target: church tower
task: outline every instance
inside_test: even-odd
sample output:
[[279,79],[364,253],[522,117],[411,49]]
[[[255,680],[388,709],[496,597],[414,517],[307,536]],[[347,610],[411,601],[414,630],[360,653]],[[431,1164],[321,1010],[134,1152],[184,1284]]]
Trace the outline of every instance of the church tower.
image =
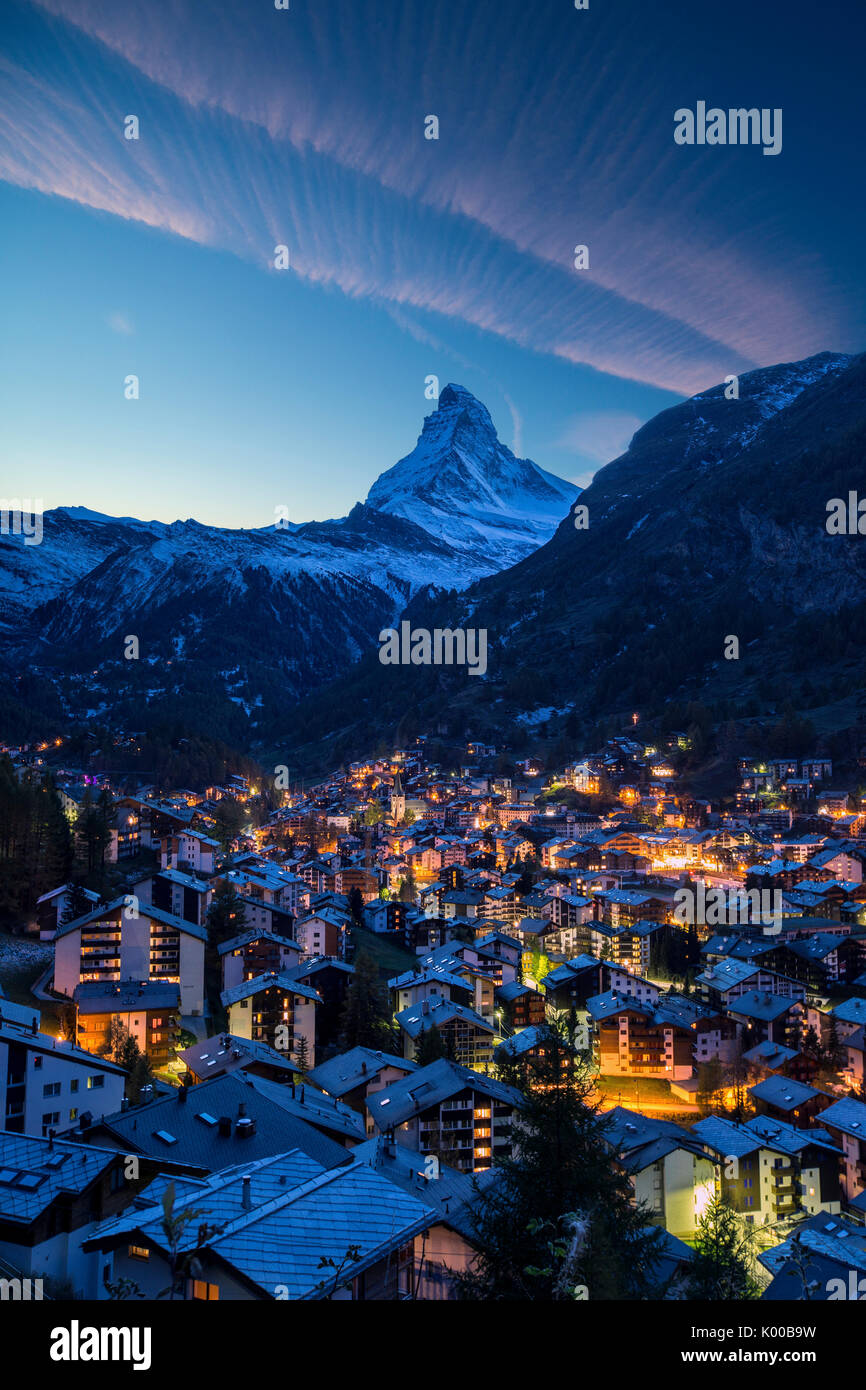
[[404,818],[406,807],[406,801],[399,770],[396,774],[390,799],[390,808],[392,820],[397,824]]

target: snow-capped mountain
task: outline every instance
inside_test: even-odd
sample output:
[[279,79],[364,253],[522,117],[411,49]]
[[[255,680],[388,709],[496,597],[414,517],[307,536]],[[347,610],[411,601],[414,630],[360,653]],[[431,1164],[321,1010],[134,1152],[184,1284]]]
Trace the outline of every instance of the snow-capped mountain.
[[415,449],[377,479],[367,496],[367,505],[411,521],[467,554],[493,549],[503,567],[503,555],[512,565],[550,537],[580,491],[577,487],[545,471],[528,459],[519,459],[500,442],[487,408],[462,386],[450,384],[440,393],[437,409],[427,418]]
[[[44,513],[42,543],[26,547],[22,536],[0,535],[0,631],[9,662],[75,677],[85,672],[94,693],[88,708],[96,716],[114,702],[120,687],[139,686],[149,699],[183,679],[185,664],[213,672],[235,703],[255,708],[263,667],[288,701],[341,673],[375,643],[381,628],[392,624],[419,590],[460,589],[530,553],[553,533],[579,489],[512,455],[499,441],[487,409],[462,387],[448,386],[425,424],[417,449],[375,484],[366,503],[357,505],[343,519],[253,530],[226,530],[189,520],[166,523],[111,517],[79,507],[63,507]],[[139,637],[139,661],[123,660],[125,637]]]
[[[549,540],[511,568],[478,580],[449,604],[450,623],[487,631],[488,666],[484,681],[421,667],[382,667],[372,658],[295,712],[306,738],[328,753],[337,737],[352,758],[394,735],[412,711],[413,725],[498,743],[511,737],[516,724],[543,721],[559,734],[568,715],[589,723],[625,712],[659,712],[667,705],[698,700],[738,717],[793,700],[799,710],[813,707],[819,682],[828,698],[842,700],[862,688],[866,642],[866,548],[860,535],[827,533],[827,500],[865,493],[866,357],[823,353],[803,361],[758,369],[665,410],[636,432],[626,452],[598,471],[579,499],[589,518],[585,529],[566,517]],[[413,607],[413,623],[430,629],[444,622],[443,605],[433,596]],[[731,635],[738,639],[736,660],[725,654]]]

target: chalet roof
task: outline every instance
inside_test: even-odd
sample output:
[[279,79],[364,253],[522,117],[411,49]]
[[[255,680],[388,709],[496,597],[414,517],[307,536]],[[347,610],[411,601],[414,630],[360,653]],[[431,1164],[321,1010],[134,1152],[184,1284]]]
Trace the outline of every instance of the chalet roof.
[[[155,921],[206,942],[208,936],[207,929],[149,904],[139,903],[137,909],[138,917]],[[113,914],[120,913],[129,908],[128,895],[123,895],[107,904],[100,906],[72,921],[57,928],[53,940],[57,941],[71,932],[77,930],[90,923],[109,919]]]
[[[123,1152],[136,1153],[199,1172],[215,1172],[234,1162],[250,1162],[297,1147],[326,1168],[346,1161],[346,1149],[254,1085],[247,1073],[225,1074],[187,1088],[182,1099],[179,1091],[148,1104],[103,1117],[85,1133],[97,1135],[104,1134],[120,1144]],[[236,1127],[244,1106],[244,1116],[255,1121],[255,1133],[245,1134]],[[224,1117],[230,1118],[230,1134],[221,1134],[219,1120]]]
[[518,1109],[522,1102],[520,1091],[446,1059],[441,1059],[367,1098],[367,1108],[380,1132],[395,1128],[448,1099],[468,1090],[488,1097],[495,1103]]
[[392,1068],[407,1074],[417,1071],[418,1067],[414,1061],[365,1047],[357,1046],[319,1065],[309,1073],[309,1081],[330,1095],[339,1097],[376,1078],[385,1068]]
[[83,1193],[117,1158],[117,1150],[88,1145],[0,1131],[0,1221],[29,1226],[58,1196]]
[[[363,1162],[327,1169],[297,1149],[268,1157],[252,1165],[236,1165],[199,1183],[184,1183],[176,1190],[175,1209],[191,1206],[204,1214],[200,1221],[190,1222],[180,1249],[205,1248],[267,1296],[306,1301],[328,1297],[333,1276],[321,1266],[324,1258],[341,1270],[340,1281],[346,1283],[420,1233],[435,1219],[435,1210]],[[160,1199],[167,1184],[158,1179],[124,1216],[100,1225],[85,1244],[86,1249],[108,1249],[139,1231],[148,1243],[166,1250]],[[202,1220],[219,1229],[199,1244]],[[346,1251],[356,1249],[357,1257],[347,1262]]]
[[280,972],[267,972],[222,991],[220,998],[223,1006],[227,1008],[240,1000],[251,997],[275,987],[318,1003],[322,1002],[321,997],[313,988],[305,984],[286,971]]

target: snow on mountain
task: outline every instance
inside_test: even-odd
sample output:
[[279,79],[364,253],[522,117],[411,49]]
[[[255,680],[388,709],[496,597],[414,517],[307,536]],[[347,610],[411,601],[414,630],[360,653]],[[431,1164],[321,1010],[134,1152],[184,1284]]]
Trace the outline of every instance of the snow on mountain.
[[462,388],[450,386],[427,421],[417,448],[375,484],[368,500],[338,520],[234,531],[187,520],[168,523],[113,517],[81,507],[63,507],[44,513],[42,543],[25,547],[22,536],[0,536],[0,623],[11,658],[86,670],[120,658],[125,634],[146,635],[149,660],[167,663],[182,649],[186,658],[209,665],[228,642],[272,665],[285,676],[289,696],[338,674],[377,641],[379,629],[392,624],[415,595],[425,588],[459,589],[521,559],[551,535],[578,491],[501,446],[486,408]]
[[500,441],[487,408],[462,386],[449,384],[441,391],[437,408],[425,421],[415,449],[377,479],[368,493],[367,505],[377,510],[406,518],[461,550],[485,553],[494,548],[499,560],[496,568],[517,562],[551,536],[581,489],[545,471],[528,459],[519,459]]

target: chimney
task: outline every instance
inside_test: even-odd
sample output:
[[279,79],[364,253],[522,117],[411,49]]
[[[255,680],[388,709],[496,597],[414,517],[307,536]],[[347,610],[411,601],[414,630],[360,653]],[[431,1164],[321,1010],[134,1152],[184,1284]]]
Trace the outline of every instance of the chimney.
[[232,1132],[232,1122],[230,1116],[220,1116],[218,1123],[218,1132],[220,1137],[230,1137]]
[[187,1099],[187,1094],[188,1086],[181,1084],[178,1090],[178,1095],[177,1099],[180,1104],[185,1104]]
[[34,1037],[38,1032],[38,1018],[34,1016],[34,1017],[31,1021],[31,1032]]
[[244,1210],[252,1210],[251,1187],[251,1177],[248,1175],[243,1177],[242,1184],[242,1206]]
[[52,1128],[50,1128],[48,1134],[48,1151],[53,1153],[54,1147],[55,1130]]

